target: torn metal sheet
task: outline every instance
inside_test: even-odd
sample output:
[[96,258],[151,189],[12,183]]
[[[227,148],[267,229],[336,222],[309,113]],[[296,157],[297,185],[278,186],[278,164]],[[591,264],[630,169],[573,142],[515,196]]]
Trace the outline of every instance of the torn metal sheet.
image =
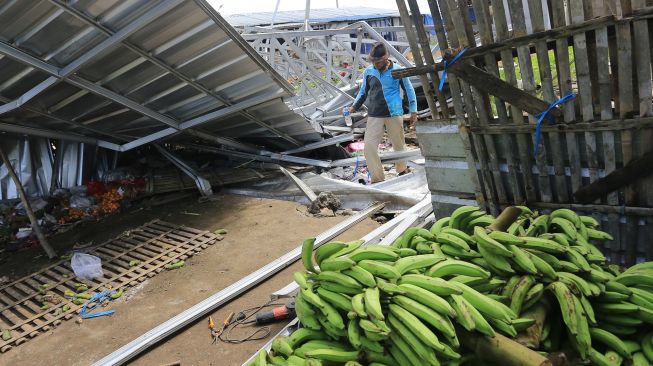
[[[388,180],[388,181],[371,185],[364,185],[340,179],[329,178],[326,173],[319,175],[312,173],[304,173],[296,176],[316,193],[325,192],[330,192],[340,199],[345,209],[360,209],[375,201],[382,201],[387,203],[385,211],[390,212],[401,211],[413,206],[426,197],[429,193],[423,168],[415,165],[412,173]],[[308,200],[302,191],[286,179],[275,179],[248,185],[226,189],[225,193],[237,194],[262,198],[280,199],[298,202],[304,204],[309,204]]]
[[[293,112],[282,99],[294,96],[294,89],[204,0],[135,0],[129,1],[107,0],[71,1],[54,0],[36,2],[12,1],[0,7],[0,87],[0,131],[4,126],[37,127],[42,131],[56,131],[96,141],[102,147],[123,151],[165,138],[177,138],[180,131],[201,126],[203,132],[214,137],[228,138],[232,148],[240,142],[282,151],[321,140],[319,133],[305,117]],[[39,131],[25,129],[26,133]]]

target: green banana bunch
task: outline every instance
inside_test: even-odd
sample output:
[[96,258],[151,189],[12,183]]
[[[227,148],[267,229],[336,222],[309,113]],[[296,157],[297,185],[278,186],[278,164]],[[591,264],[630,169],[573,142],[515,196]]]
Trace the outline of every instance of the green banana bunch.
[[[608,263],[595,243],[613,239],[592,216],[579,215],[568,209],[559,209],[545,215],[520,205],[521,215],[505,232],[486,229],[496,219],[477,207],[464,206],[455,210],[451,216],[438,219],[428,230],[417,227],[409,228],[391,245],[365,245],[362,241],[325,243],[313,252],[314,239],[307,239],[302,247],[301,259],[306,271],[294,273],[293,277],[300,287],[294,305],[301,327],[290,336],[275,339],[270,354],[256,354],[256,364],[291,365],[344,364],[348,366],[369,365],[457,365],[469,358],[459,346],[457,327],[492,337],[498,332],[512,338],[540,331],[539,343],[528,345],[541,352],[552,352],[564,349],[577,354],[570,356],[597,365],[651,365],[653,361],[653,262],[641,263],[626,269]],[[536,324],[535,314],[542,309],[549,309],[543,325]]]

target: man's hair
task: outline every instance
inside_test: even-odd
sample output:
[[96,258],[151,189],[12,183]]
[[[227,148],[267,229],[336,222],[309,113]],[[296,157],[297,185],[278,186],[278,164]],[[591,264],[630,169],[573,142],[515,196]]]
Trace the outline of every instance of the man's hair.
[[386,55],[387,54],[387,50],[384,44],[380,42],[375,42],[377,43],[374,43],[370,52],[370,57],[378,59]]

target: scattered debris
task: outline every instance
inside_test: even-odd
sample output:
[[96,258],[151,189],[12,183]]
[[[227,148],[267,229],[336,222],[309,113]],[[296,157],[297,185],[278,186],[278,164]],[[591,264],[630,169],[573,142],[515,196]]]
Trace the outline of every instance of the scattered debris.
[[225,235],[227,234],[227,230],[225,229],[218,229],[214,231],[214,234],[219,235]]
[[330,209],[335,217],[337,211],[342,205],[341,201],[336,196],[329,192],[322,192],[318,195],[317,200],[312,202],[308,210],[308,212],[314,215],[320,214],[322,209]]
[[201,216],[201,214],[192,212],[182,211],[181,214],[188,215],[197,216]]
[[184,267],[185,265],[185,261],[183,260],[181,260],[173,264],[169,264],[164,266],[166,269],[171,270],[172,270]]
[[142,262],[139,260],[132,260],[128,263],[130,267],[134,267],[140,264]]

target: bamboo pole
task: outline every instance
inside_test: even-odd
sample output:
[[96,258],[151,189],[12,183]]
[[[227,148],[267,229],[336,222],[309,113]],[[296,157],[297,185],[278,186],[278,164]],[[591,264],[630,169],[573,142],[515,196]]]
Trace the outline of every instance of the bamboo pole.
[[21,201],[25,207],[28,216],[33,230],[37,237],[41,246],[44,250],[49,258],[52,259],[57,257],[55,250],[50,246],[38,223],[38,221],[32,209],[27,196],[21,183],[3,149],[0,146],[0,157],[8,172],[15,184],[18,190]]

